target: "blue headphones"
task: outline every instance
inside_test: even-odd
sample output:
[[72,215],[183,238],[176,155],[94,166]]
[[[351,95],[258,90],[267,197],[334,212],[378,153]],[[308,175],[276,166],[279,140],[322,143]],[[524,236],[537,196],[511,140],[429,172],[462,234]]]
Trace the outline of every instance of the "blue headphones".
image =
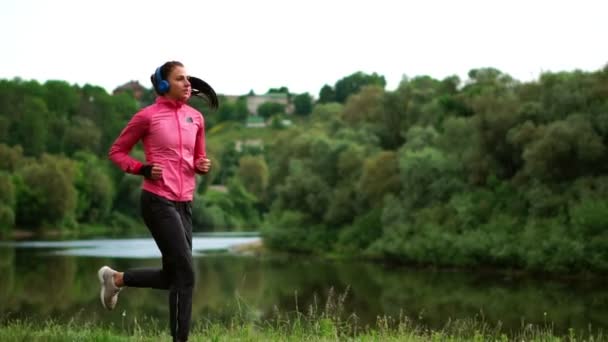
[[155,76],[156,84],[157,86],[157,90],[161,95],[167,93],[169,90],[170,86],[169,82],[168,82],[162,78],[161,70],[161,66],[156,69]]

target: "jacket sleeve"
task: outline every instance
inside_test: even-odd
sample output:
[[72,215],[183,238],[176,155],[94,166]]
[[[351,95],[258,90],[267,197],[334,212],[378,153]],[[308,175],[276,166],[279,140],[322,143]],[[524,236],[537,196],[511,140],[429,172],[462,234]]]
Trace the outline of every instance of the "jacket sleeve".
[[148,130],[149,120],[144,111],[141,111],[136,114],[131,119],[110,148],[108,158],[122,170],[128,173],[134,174],[138,174],[143,165],[142,163],[129,155],[133,147],[145,134]]
[[204,116],[200,115],[201,120],[201,124],[198,129],[195,144],[194,152],[195,172],[199,174],[204,174],[196,168],[196,163],[199,159],[206,158],[206,152],[205,131],[205,127]]

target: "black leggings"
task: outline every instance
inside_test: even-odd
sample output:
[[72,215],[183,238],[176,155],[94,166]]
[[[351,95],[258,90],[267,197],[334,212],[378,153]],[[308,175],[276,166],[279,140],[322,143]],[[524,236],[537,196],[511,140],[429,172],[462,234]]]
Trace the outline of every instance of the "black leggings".
[[190,328],[194,279],[194,272],[192,256],[192,235],[191,202],[181,202],[171,201],[149,192],[143,190],[141,196],[141,208],[144,221],[152,235],[162,255],[162,269],[132,269],[124,272],[124,285],[131,287],[169,289],[170,323],[170,330],[174,340],[187,341]]

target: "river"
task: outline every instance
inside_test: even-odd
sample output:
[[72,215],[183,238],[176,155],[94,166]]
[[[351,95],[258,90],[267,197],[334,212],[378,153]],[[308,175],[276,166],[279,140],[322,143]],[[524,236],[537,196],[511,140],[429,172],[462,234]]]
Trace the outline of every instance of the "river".
[[[578,331],[603,330],[608,329],[608,291],[602,279],[551,279],[491,272],[442,271],[393,266],[361,261],[337,261],[306,256],[266,255],[244,255],[231,252],[233,246],[260,241],[256,235],[215,234],[198,234],[193,240],[196,274],[196,286],[193,307],[193,320],[229,321],[235,317],[256,320],[272,318],[279,312],[286,314],[330,311],[363,326],[373,326],[378,316],[407,317],[416,324],[436,329],[444,327],[450,320],[475,318],[493,326],[499,325],[507,331],[520,329],[523,324],[550,324],[560,333],[572,328]],[[104,311],[99,302],[99,286],[96,275],[97,268],[107,264],[119,270],[141,267],[156,267],[160,265],[160,255],[153,240],[149,238],[131,239],[95,239],[89,240],[0,242],[0,317],[89,321],[127,327],[149,321],[168,321],[167,294],[160,290],[128,288],[121,292],[117,310],[110,312]]]

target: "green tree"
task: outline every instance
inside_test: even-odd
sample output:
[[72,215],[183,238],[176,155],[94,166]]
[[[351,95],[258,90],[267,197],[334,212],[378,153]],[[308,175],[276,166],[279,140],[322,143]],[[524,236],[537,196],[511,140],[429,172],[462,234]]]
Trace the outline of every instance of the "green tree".
[[[219,96],[219,107],[217,112],[213,115],[209,115],[205,116],[207,129],[213,125],[209,125],[209,121],[212,120],[217,123],[227,121],[245,121],[248,115],[247,102],[246,97],[240,97],[234,101],[229,101],[225,96]],[[214,116],[217,119],[213,120]]]
[[9,208],[13,208],[15,204],[16,197],[15,196],[15,188],[9,173],[4,172],[0,172],[0,205],[5,205],[9,207]]
[[398,149],[404,142],[402,134],[403,127],[406,125],[407,112],[409,101],[405,92],[397,90],[393,92],[385,92],[383,98],[383,105],[381,125],[382,128],[379,131],[379,137],[382,142],[382,146],[387,149],[394,150]]
[[53,225],[61,224],[64,219],[73,217],[76,204],[77,191],[74,187],[75,166],[73,162],[65,158],[44,155],[36,162],[26,166],[18,173],[19,179],[16,219],[18,225],[36,228],[46,224]]
[[9,138],[10,126],[11,122],[8,117],[4,116],[0,113],[0,143],[7,143],[9,142]]
[[284,86],[282,86],[278,88],[270,88],[267,92],[267,94],[285,94],[289,95],[290,93],[288,87]]
[[122,174],[116,186],[116,193],[112,207],[115,210],[131,217],[140,217],[140,207],[141,185],[143,181],[142,177],[137,175]]
[[380,129],[383,116],[383,101],[384,91],[382,88],[375,86],[369,86],[363,88],[360,92],[350,97],[346,103],[342,112],[342,117],[345,122],[353,126],[367,125],[373,127],[377,130]]
[[425,147],[421,149],[411,150],[406,148],[402,148],[399,153],[399,165],[402,191],[408,208],[418,209],[446,201],[455,192],[462,190],[463,186],[462,182],[458,177],[457,170],[457,166],[451,163],[444,153],[436,148],[430,147]]
[[527,146],[523,154],[526,172],[537,179],[557,181],[572,180],[576,178],[594,173],[597,169],[597,161],[604,159],[606,149],[601,138],[595,131],[588,120],[580,116],[572,115],[566,120],[560,120],[552,123],[543,130],[539,139],[532,142]]
[[77,170],[77,176],[75,181],[75,185],[78,193],[78,198],[76,210],[76,217],[79,222],[90,222],[94,223],[101,222],[108,218],[114,197],[114,185],[107,170],[107,164],[101,163],[95,155],[83,152],[77,152],[74,158],[78,161]]
[[22,145],[25,154],[31,156],[40,156],[46,149],[46,145],[48,133],[47,127],[49,120],[49,113],[45,103],[42,99],[33,97],[26,97],[18,110],[12,123],[10,145]]
[[398,195],[401,190],[401,185],[399,171],[397,153],[390,151],[383,151],[371,157],[365,161],[361,178],[359,180],[357,187],[359,195],[364,201],[368,205],[372,207],[382,207],[384,197],[389,194]]
[[9,172],[7,173],[12,173],[18,169],[19,165],[25,161],[23,154],[23,148],[19,145],[11,147],[5,144],[0,144],[0,169]]
[[281,114],[285,113],[285,105],[279,103],[273,102],[264,102],[258,107],[257,112],[258,115],[266,119],[270,118],[274,115]]
[[296,96],[295,96],[293,101],[294,103],[295,111],[294,109],[295,114],[302,115],[308,115],[311,113],[312,109],[312,98],[309,93],[304,93]]
[[15,188],[11,179],[11,176],[7,173],[0,171],[0,235],[2,235],[8,231],[12,228],[15,222],[15,216],[14,211],[16,199],[15,192]]
[[318,103],[327,103],[334,102],[336,101],[336,97],[335,90],[329,85],[325,84],[320,90]]
[[237,173],[238,178],[248,192],[254,195],[258,200],[262,201],[265,199],[269,178],[268,166],[263,158],[259,156],[244,156],[239,159],[239,167]]
[[384,76],[379,75],[376,73],[369,75],[362,72],[356,72],[337,81],[335,85],[335,97],[336,101],[341,103],[345,103],[347,99],[350,95],[356,94],[359,90],[365,86],[374,85],[384,88],[386,86],[386,82]]
[[102,134],[93,121],[86,118],[77,118],[74,119],[75,122],[67,128],[64,138],[64,148],[65,152],[71,155],[78,151],[85,151],[95,153],[100,153],[100,145]]
[[[333,123],[332,128],[344,125],[340,122],[336,121],[340,119],[340,114],[343,109],[343,105],[338,103],[329,103],[325,104],[318,104],[313,107],[313,111],[311,114],[311,121],[318,122],[329,122]],[[331,127],[327,127],[328,129]]]
[[294,210],[304,213],[313,220],[318,223],[322,222],[324,216],[331,199],[331,188],[325,183],[323,179],[310,169],[300,160],[292,159],[289,164],[289,173],[286,179],[276,190],[276,200],[274,210]]
[[328,207],[323,218],[323,222],[330,226],[337,227],[341,227],[350,223],[357,215],[357,210],[358,204],[356,200],[357,196],[355,189],[349,186],[339,186],[334,188],[331,193]]
[[72,116],[76,114],[79,104],[80,99],[79,96],[79,88],[71,86],[66,81],[53,80],[49,80],[43,85],[46,91],[45,92],[44,100],[50,112],[55,112],[57,117],[71,118]]

